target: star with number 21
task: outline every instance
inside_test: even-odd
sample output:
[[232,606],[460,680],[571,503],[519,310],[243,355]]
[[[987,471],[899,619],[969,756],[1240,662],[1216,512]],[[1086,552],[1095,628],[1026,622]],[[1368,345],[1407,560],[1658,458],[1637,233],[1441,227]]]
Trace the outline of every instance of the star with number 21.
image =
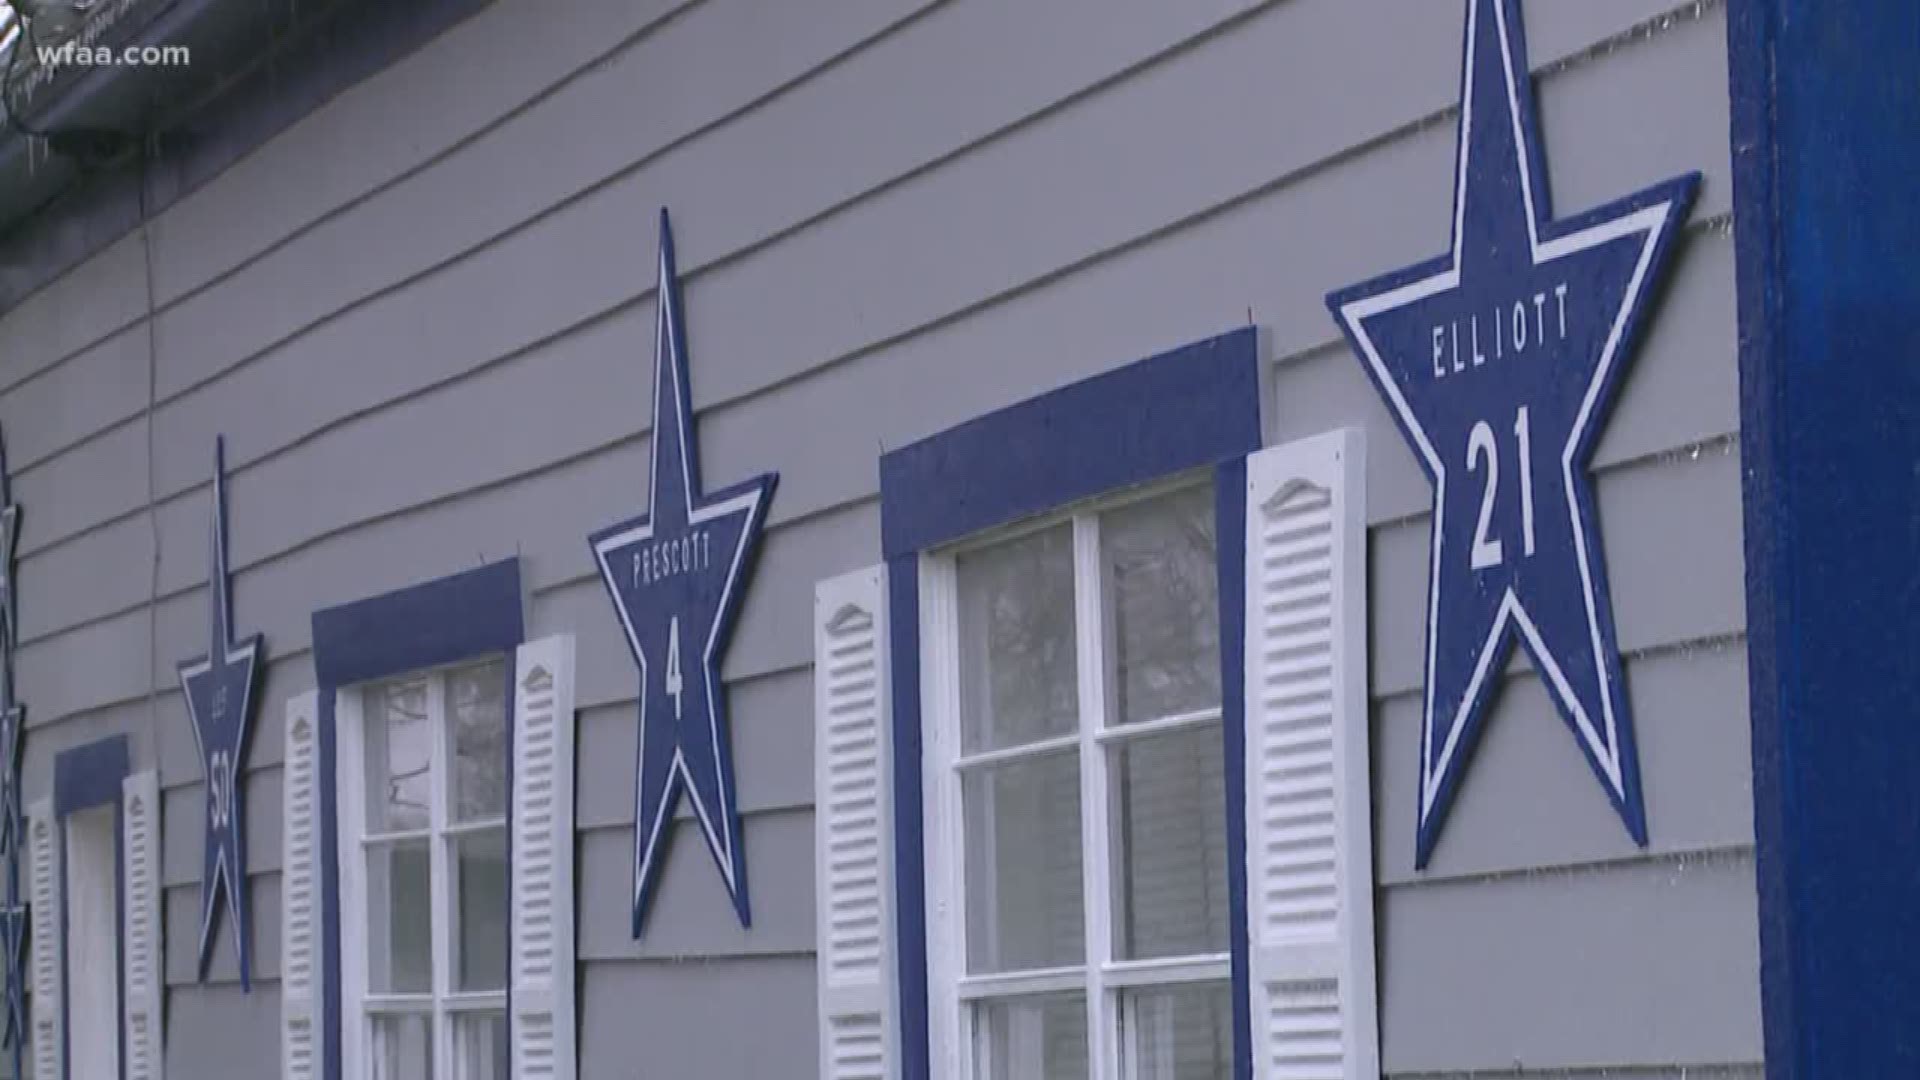
[[1699,182],[1698,173],[1673,179],[1573,218],[1555,221],[1549,207],[1518,0],[1468,0],[1451,252],[1437,259],[1334,293],[1328,304],[1434,486],[1416,864],[1425,867],[1516,640],[1524,648],[1631,836],[1643,845],[1647,836],[1636,752],[1616,637],[1589,464],[1637,336]]

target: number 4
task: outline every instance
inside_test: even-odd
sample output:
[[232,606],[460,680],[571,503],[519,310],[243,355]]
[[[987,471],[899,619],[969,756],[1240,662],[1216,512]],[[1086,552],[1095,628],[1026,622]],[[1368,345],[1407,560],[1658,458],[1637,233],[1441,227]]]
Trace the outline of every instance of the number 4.
[[667,663],[665,675],[665,692],[674,699],[676,720],[680,719],[682,712],[682,703],[684,686],[681,672],[679,618],[675,615],[671,621]]
[[[1499,485],[1499,455],[1493,429],[1484,421],[1480,421],[1469,431],[1468,472],[1479,472],[1481,460],[1485,460],[1488,474],[1482,497],[1477,526],[1471,552],[1471,567],[1477,571],[1496,567],[1504,563],[1504,548],[1501,540],[1488,537]],[[1525,557],[1535,553],[1534,503],[1531,467],[1530,420],[1528,407],[1518,408],[1514,428],[1518,444],[1521,473],[1521,514]]]

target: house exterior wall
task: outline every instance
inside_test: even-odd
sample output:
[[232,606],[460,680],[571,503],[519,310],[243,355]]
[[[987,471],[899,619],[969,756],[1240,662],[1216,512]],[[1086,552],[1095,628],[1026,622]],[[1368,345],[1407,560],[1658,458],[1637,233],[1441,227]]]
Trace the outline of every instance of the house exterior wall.
[[[1040,392],[1252,321],[1271,380],[1271,442],[1354,424],[1368,435],[1376,894],[1383,1067],[1391,1076],[1560,1075],[1759,1077],[1762,1058],[1748,727],[1725,10],[1717,3],[1526,4],[1555,206],[1572,213],[1686,170],[1706,177],[1673,271],[1594,460],[1617,621],[1640,741],[1652,845],[1633,846],[1536,680],[1516,667],[1427,872],[1412,870],[1429,487],[1322,303],[1326,291],[1443,252],[1448,240],[1461,5],[1357,0],[817,0],[501,0],[332,101],[160,216],[0,317],[0,415],[25,521],[18,567],[20,696],[29,708],[24,797],[46,798],[54,753],[114,733],[132,735],[135,771],[158,767],[164,791],[167,1065],[173,1077],[248,1080],[278,1072],[281,709],[313,685],[311,612],[517,554],[523,559],[530,635],[578,634],[578,1018],[583,1075],[748,1078],[806,1073],[815,1045],[810,616],[814,581],[879,560],[879,454]],[[629,939],[637,675],[587,551],[586,534],[645,508],[654,305],[654,210],[674,211],[704,473],[710,487],[779,469],[766,544],[725,667],[756,925],[742,931],[684,809],[644,939]],[[244,996],[224,934],[205,983],[195,978],[203,789],[173,665],[206,650],[207,519],[213,436],[227,436],[236,633],[264,632],[269,654],[247,775],[255,991]]]

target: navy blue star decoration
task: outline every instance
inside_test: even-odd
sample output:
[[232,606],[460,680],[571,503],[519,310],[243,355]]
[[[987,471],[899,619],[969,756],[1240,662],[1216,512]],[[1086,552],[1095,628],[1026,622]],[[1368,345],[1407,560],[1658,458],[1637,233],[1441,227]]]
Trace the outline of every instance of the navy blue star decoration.
[[1516,639],[1522,644],[1632,838],[1644,847],[1647,837],[1636,750],[1615,631],[1589,464],[1649,307],[1698,187],[1699,174],[1682,176],[1567,220],[1551,217],[1518,0],[1468,0],[1451,252],[1439,258],[1332,294],[1329,306],[1434,486],[1416,865],[1425,868]]
[[13,572],[22,511],[13,499],[4,443],[0,440],[0,861],[5,862],[5,893],[0,909],[0,1002],[5,1022],[0,1024],[0,1046],[10,1051],[14,1076],[24,1076],[24,1056],[28,1033],[25,1021],[26,942],[28,911],[21,898],[20,854],[25,833],[19,784],[26,709],[18,703],[14,678],[14,654],[18,639],[17,606]]
[[686,795],[742,925],[751,925],[744,850],[738,816],[721,665],[759,545],[778,475],[765,474],[711,494],[702,491],[689,383],[688,353],[668,216],[661,210],[649,508],[645,515],[609,527],[589,537],[592,551],[640,674],[635,856],[632,901],[632,936],[640,938],[679,797]]
[[198,946],[199,977],[204,980],[213,949],[216,915],[224,898],[235,943],[243,992],[251,992],[250,938],[242,768],[250,736],[254,689],[265,650],[260,634],[236,643],[231,636],[232,615],[227,547],[224,439],[216,439],[209,584],[211,642],[207,655],[179,664],[178,671],[203,770],[206,804],[200,928]]

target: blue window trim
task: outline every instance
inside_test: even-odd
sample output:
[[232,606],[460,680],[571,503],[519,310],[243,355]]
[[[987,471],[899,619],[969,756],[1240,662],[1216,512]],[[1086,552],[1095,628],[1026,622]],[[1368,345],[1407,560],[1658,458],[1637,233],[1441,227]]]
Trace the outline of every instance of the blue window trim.
[[111,805],[114,812],[115,861],[115,999],[119,1070],[122,1076],[126,1075],[125,1004],[122,981],[117,975],[125,955],[125,897],[124,784],[132,769],[129,739],[123,733],[57,753],[54,759],[53,805],[58,824],[57,847],[62,886],[61,895],[59,952],[62,973],[61,1032],[61,1066],[63,1074],[69,1072],[72,1040],[69,949],[71,885],[67,861],[67,818],[74,813]]
[[1232,972],[1235,1003],[1235,1076],[1251,1077],[1251,1038],[1247,1013],[1248,943],[1244,889],[1244,771],[1243,606],[1227,599],[1244,593],[1244,458],[1262,445],[1257,331],[1248,327],[1128,365],[993,413],[883,456],[880,463],[883,547],[888,566],[892,703],[893,787],[900,1050],[903,1080],[931,1080],[923,838],[919,572],[920,554],[941,544],[1098,495],[1203,467],[1215,468],[1222,613],[1223,722],[1226,758]]
[[383,595],[315,612],[312,621],[318,704],[323,969],[325,981],[322,1009],[326,1080],[342,1079],[341,917],[339,891],[336,699],[340,688],[487,655],[506,654],[509,783],[511,787],[514,651],[526,640],[519,559],[513,558]]
[[1920,160],[1920,115],[1895,103],[1920,62],[1920,11],[1908,0],[1729,0],[1729,24],[1749,666],[1762,1004],[1767,1075],[1772,1080],[1920,1075],[1920,1041],[1894,1034],[1920,1027],[1920,951],[1906,944],[1920,900],[1920,831],[1910,795],[1920,768],[1920,668],[1911,658],[1920,634],[1920,423],[1920,375],[1913,348],[1920,335],[1920,278],[1911,265],[1920,227],[1910,191]]

